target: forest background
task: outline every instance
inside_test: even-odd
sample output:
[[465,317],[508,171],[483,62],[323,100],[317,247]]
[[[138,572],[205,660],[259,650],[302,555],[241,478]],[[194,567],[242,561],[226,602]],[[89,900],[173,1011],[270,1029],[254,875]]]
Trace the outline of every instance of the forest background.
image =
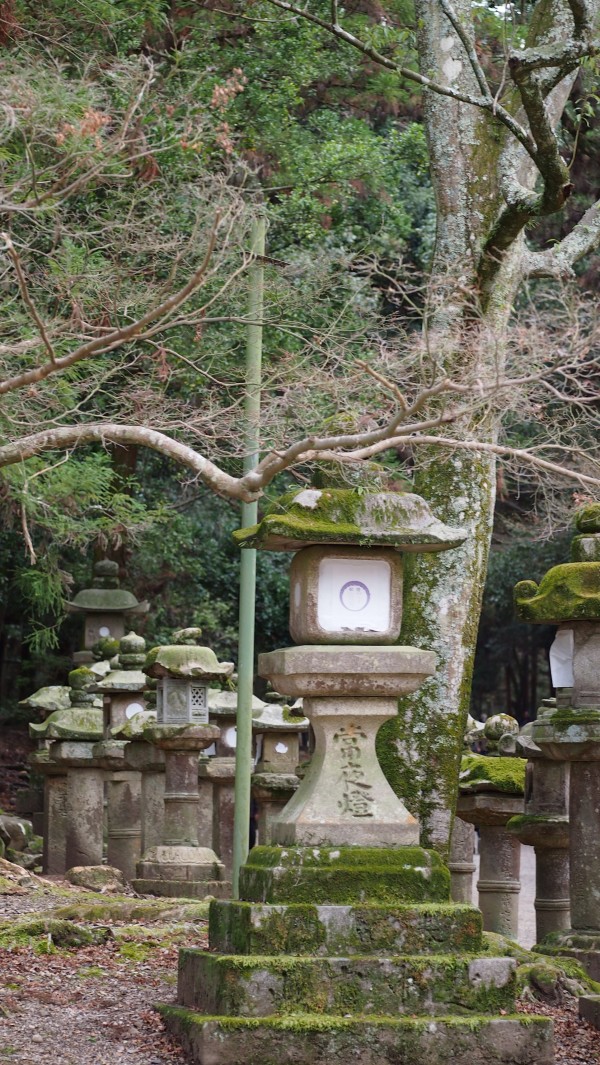
[[[244,258],[251,218],[261,209],[269,219],[265,328],[265,440],[281,421],[300,431],[314,418],[364,427],[375,393],[362,365],[370,349],[384,354],[409,338],[422,309],[422,281],[434,246],[435,214],[419,93],[350,49],[337,48],[318,28],[259,3],[242,6],[221,2],[182,4],[150,0],[49,0],[42,5],[9,0],[0,4],[0,98],[5,118],[0,154],[4,189],[19,191],[34,164],[69,177],[73,190],[28,214],[15,210],[3,219],[36,306],[62,329],[65,344],[91,322],[100,330],[119,300],[138,316],[169,281],[185,280],[201,261],[217,209],[227,219],[227,235],[214,252],[215,268],[193,313],[130,352],[116,367],[108,355],[84,371],[76,365],[49,389],[33,389],[4,410],[9,423],[34,426],[41,412],[60,421],[71,411],[111,410],[116,397],[131,410],[171,412],[175,430],[182,401],[232,472],[239,468],[239,425],[243,377],[247,275]],[[0,473],[0,719],[18,717],[17,701],[42,684],[62,681],[79,638],[78,622],[63,615],[63,600],[90,581],[91,559],[108,553],[120,561],[125,585],[153,604],[144,633],[151,642],[165,640],[174,627],[199,624],[218,655],[236,657],[238,553],[230,534],[239,524],[239,505],[219,498],[158,453],[133,446],[103,449],[88,446],[61,458],[42,457]],[[549,689],[547,654],[553,630],[516,624],[512,614],[512,586],[523,577],[538,579],[549,566],[568,558],[568,517],[586,492],[565,481],[546,486],[503,463],[499,466],[494,536],[478,641],[472,700],[476,717],[504,710],[526,720]],[[593,70],[586,68],[575,81],[560,133],[576,187],[566,216],[539,224],[528,236],[536,247],[549,247],[590,204],[598,182],[598,122]],[[258,651],[287,644],[287,558],[261,553],[258,562]],[[13,353],[40,339],[15,280],[15,263],[5,247],[0,276],[2,333]],[[508,35],[517,42],[530,10],[484,3],[478,6],[477,30],[483,57]],[[576,286],[537,303],[535,289],[520,301],[515,329],[531,327],[531,306],[556,335],[580,312]],[[561,419],[550,402],[509,415],[511,442],[518,447],[535,440],[539,425]],[[389,485],[402,489],[411,483],[412,456],[399,450],[385,455]],[[368,34],[387,17],[375,0],[347,6],[354,25]],[[398,27],[414,23],[410,0],[394,0],[385,7]],[[310,469],[279,477],[269,489],[270,497],[310,478]],[[596,278],[585,261],[577,268],[587,295],[596,296]],[[120,154],[109,156],[107,142],[121,135]],[[412,43],[407,29],[401,43],[410,54]],[[96,166],[98,180],[83,179]]]

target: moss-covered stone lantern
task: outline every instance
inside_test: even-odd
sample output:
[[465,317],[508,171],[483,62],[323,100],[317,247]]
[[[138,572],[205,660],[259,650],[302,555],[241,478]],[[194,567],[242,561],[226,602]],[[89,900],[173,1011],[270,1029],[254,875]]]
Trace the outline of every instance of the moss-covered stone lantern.
[[532,740],[547,758],[571,763],[569,790],[570,886],[571,929],[553,937],[559,941],[561,952],[571,952],[581,959],[595,979],[600,979],[600,834],[598,830],[598,812],[600,808],[600,502],[581,509],[575,520],[577,532],[572,545],[572,561],[554,567],[547,572],[538,585],[530,580],[522,581],[515,586],[516,613],[520,620],[558,626],[551,662],[556,699],[554,704],[542,706],[532,729]]
[[[210,682],[224,682],[233,673],[233,663],[220,663],[212,650],[197,643],[201,635],[200,629],[186,629],[175,632],[173,645],[152,648],[146,657],[145,673],[158,681],[157,722],[146,727],[143,734],[165,754],[165,780],[163,836],[161,844],[148,848],[138,864],[134,886],[139,892],[170,896],[203,897],[207,894],[221,896],[230,890],[224,879],[224,867],[211,848],[199,846],[198,837],[199,807],[198,772],[198,753],[211,745],[220,736],[218,727],[207,723],[207,689]],[[191,694],[199,689],[202,693],[201,706],[197,705]]]
[[[84,614],[84,649],[89,652],[100,639],[111,638],[118,641],[125,635],[125,621],[132,617],[147,613],[150,605],[146,602],[139,602],[133,593],[120,587],[118,563],[108,559],[103,559],[94,564],[93,571],[92,586],[77,593],[72,601],[65,606],[68,612]],[[78,660],[83,662],[82,653],[78,653]]]
[[386,782],[375,755],[375,736],[381,724],[397,713],[397,696],[415,690],[436,668],[433,652],[397,644],[401,614],[401,556],[404,551],[441,551],[461,543],[466,534],[441,524],[417,495],[333,488],[302,490],[277,502],[259,525],[237,534],[241,545],[298,552],[292,567],[290,616],[293,630],[305,643],[259,656],[259,672],[285,697],[303,696],[303,710],[315,729],[316,749],[300,786],[272,827],[274,845],[253,847],[240,876],[240,901],[213,901],[210,908],[209,951],[180,951],[178,1005],[162,1012],[196,1059],[218,1065],[262,1065],[285,1058],[299,1065],[321,1065],[333,1061],[454,1063],[464,1065],[487,1060],[491,1044],[497,1065],[550,1065],[552,1028],[544,1018],[524,1026],[513,1016],[515,961],[482,952],[480,913],[472,906],[449,903],[450,874],[438,855],[419,846],[419,826]]

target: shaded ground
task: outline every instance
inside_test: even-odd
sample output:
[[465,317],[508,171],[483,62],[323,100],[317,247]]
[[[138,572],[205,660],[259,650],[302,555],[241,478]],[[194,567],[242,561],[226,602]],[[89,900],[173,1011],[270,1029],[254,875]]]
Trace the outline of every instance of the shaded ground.
[[[155,1003],[175,1001],[178,948],[183,944],[206,946],[206,922],[185,920],[190,914],[167,914],[158,922],[149,902],[148,923],[142,923],[144,900],[135,900],[138,908],[132,921],[127,908],[133,901],[125,899],[120,910],[118,900],[108,900],[92,893],[70,892],[64,885],[64,895],[36,894],[0,896],[0,921],[8,917],[59,918],[58,931],[35,937],[31,946],[17,944],[0,950],[0,1060],[25,1065],[114,1065],[119,1062],[135,1065],[185,1065],[188,1061],[181,1048],[166,1035],[162,1022],[152,1008]],[[73,919],[102,936],[109,934],[105,942],[73,949],[54,946]],[[107,908],[100,920],[81,920],[91,905],[94,917],[99,906]]]

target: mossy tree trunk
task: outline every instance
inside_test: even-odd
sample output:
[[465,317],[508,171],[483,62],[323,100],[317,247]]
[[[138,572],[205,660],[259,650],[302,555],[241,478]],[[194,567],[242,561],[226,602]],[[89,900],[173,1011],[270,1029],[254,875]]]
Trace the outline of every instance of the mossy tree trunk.
[[[378,748],[388,778],[422,825],[422,842],[447,852],[457,790],[458,769],[469,699],[479,617],[492,529],[496,482],[495,457],[458,452],[448,454],[436,449],[420,459],[414,487],[447,524],[467,527],[470,537],[461,548],[439,555],[414,555],[407,564],[402,642],[434,650],[438,656],[438,672],[418,692],[402,701],[399,717],[382,728]],[[522,188],[533,190],[540,175],[535,165],[509,131],[480,109],[433,92],[425,96],[425,117],[437,206],[436,249],[430,282],[427,327],[429,357],[450,376],[489,382],[503,369],[508,321],[526,271],[525,222],[506,200],[506,174],[514,178]],[[476,96],[479,92],[474,71],[468,62],[459,37],[436,0],[416,0],[421,73],[442,84]],[[550,43],[560,39],[569,8],[544,1],[533,18],[529,43]],[[471,424],[466,418],[461,425],[461,438],[497,439],[502,411],[490,411],[483,426],[480,409]],[[550,106],[555,120],[560,116],[574,79],[569,74],[554,90]],[[470,2],[462,0],[453,7],[466,30],[474,37]]]

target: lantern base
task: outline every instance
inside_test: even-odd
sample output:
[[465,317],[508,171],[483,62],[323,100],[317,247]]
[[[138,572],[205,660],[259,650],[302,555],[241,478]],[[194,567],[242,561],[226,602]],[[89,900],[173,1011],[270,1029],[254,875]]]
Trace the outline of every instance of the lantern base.
[[551,1022],[545,1018],[529,1016],[525,1025],[522,1015],[497,1018],[488,1016],[456,1016],[437,1018],[434,1023],[429,1018],[363,1017],[333,1017],[297,1015],[259,1019],[215,1017],[205,1019],[183,1008],[164,1006],[158,1009],[168,1027],[183,1043],[192,1061],[217,1065],[324,1065],[337,1061],[360,1060],[361,1065],[442,1065],[447,1062],[460,1065],[552,1065],[554,1059]]
[[224,866],[210,848],[186,845],[159,845],[148,849],[137,866],[137,878],[133,882],[134,889],[142,894],[163,895],[169,897],[187,897],[202,898],[208,896],[224,898],[231,894],[231,885],[224,880]]

